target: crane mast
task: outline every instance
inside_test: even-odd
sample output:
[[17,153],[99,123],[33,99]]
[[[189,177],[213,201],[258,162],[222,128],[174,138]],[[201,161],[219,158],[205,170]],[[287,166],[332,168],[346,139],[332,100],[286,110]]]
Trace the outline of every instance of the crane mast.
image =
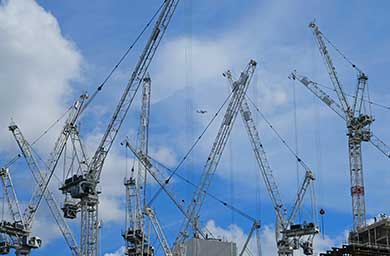
[[[249,85],[257,64],[254,60],[251,60],[242,73],[237,81],[233,83],[233,94],[227,108],[221,125],[203,170],[198,188],[194,193],[194,195],[187,209],[187,214],[193,222],[197,223],[200,211],[206,195],[206,192],[211,184],[211,180],[215,172],[232,129],[235,120],[238,113],[238,109]],[[175,246],[179,246],[188,237],[187,232],[190,222],[186,219],[183,224],[177,237],[175,242]]]
[[[303,229],[301,233],[294,236],[290,235],[286,235],[289,231],[290,226],[294,221],[296,213],[300,208],[307,189],[315,177],[308,167],[302,164],[306,171],[305,178],[297,194],[297,197],[292,210],[288,219],[286,217],[286,211],[281,198],[278,186],[269,163],[262,143],[248,104],[246,97],[245,96],[241,103],[239,110],[251,144],[257,163],[273,205],[277,216],[277,222],[281,229],[282,237],[279,241],[279,234],[277,234],[277,243],[279,255],[293,255],[293,249],[298,249],[291,246],[292,243],[291,238],[301,237],[309,235],[312,242],[315,234],[319,232],[318,231],[315,226]],[[232,85],[233,83],[232,73],[228,71],[224,74]],[[303,248],[306,250],[311,248],[311,244],[306,244]]]
[[[129,178],[125,179],[126,197],[126,218],[125,223],[126,231],[122,235],[126,242],[127,254],[136,256],[139,255],[145,256],[152,252],[152,248],[149,245],[146,237],[145,236],[145,230],[144,211],[146,196],[146,171],[142,163],[138,160],[138,165],[137,172],[132,168]],[[138,140],[138,151],[142,151],[146,156],[148,152],[148,135],[150,106],[151,82],[149,75],[148,75],[143,79],[142,90],[142,99],[140,120]]]
[[152,32],[138,61],[127,85],[119,101],[98,147],[89,165],[88,171],[84,174],[79,176],[74,176],[67,179],[61,189],[65,193],[69,193],[72,198],[80,199],[81,215],[81,254],[84,256],[94,256],[98,254],[98,231],[99,227],[98,214],[98,194],[100,193],[97,189],[97,185],[100,180],[100,176],[104,162],[132,103],[160,43],[179,2],[179,0],[166,0],[163,5]]

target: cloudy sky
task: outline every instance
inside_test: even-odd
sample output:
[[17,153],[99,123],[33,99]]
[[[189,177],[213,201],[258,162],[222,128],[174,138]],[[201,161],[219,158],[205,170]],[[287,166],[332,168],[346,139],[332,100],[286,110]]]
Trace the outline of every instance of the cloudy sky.
[[[316,175],[316,207],[325,209],[324,232],[315,244],[317,252],[331,246],[341,244],[351,226],[351,206],[346,131],[343,121],[300,84],[287,78],[294,69],[327,87],[331,84],[307,23],[315,19],[321,30],[339,49],[368,75],[371,100],[379,104],[390,105],[388,68],[390,48],[389,21],[386,17],[389,4],[385,1],[369,2],[357,1],[238,1],[182,0],[150,69],[152,80],[152,99],[150,127],[150,150],[152,157],[170,167],[176,166],[229,94],[228,84],[222,73],[230,69],[236,78],[251,58],[259,63],[248,93],[265,116],[292,148],[296,149]],[[8,129],[9,121],[14,120],[31,142],[63,114],[73,101],[84,91],[93,92],[117,62],[161,3],[161,0],[105,1],[91,1],[0,0],[0,143],[0,159],[3,166],[19,151]],[[275,255],[274,228],[275,214],[261,178],[242,121],[238,118],[209,191],[262,222],[261,235],[263,255]],[[130,154],[119,143],[127,136],[135,142],[140,104],[137,98],[103,168],[100,187],[102,191],[100,215],[102,222],[101,255],[120,255],[124,243],[120,235],[124,227],[124,193],[123,178],[127,175],[126,164],[131,165]],[[93,154],[132,70],[145,41],[143,36],[81,119],[81,132],[89,157]],[[297,168],[294,158],[258,113],[252,108],[265,149],[287,207],[291,207],[297,187],[304,174],[303,168]],[[388,203],[390,179],[389,160],[371,145],[363,144],[367,216],[371,218],[382,212],[390,213]],[[239,249],[245,240],[252,223],[238,214],[225,208],[211,198],[207,198],[201,214],[201,222],[219,238],[237,241]],[[70,255],[45,205],[41,206],[34,226],[35,234],[44,239],[43,249],[31,255]],[[217,118],[178,173],[197,183],[202,169],[221,121]],[[163,193],[153,204],[169,241],[173,242],[183,217]],[[22,207],[28,202],[33,185],[26,165],[21,158],[10,168]],[[347,93],[353,94],[356,83],[356,73],[335,51],[330,50]],[[388,109],[371,106],[376,120],[372,131],[384,141],[390,144],[390,136],[386,127],[390,118]],[[60,121],[40,140],[33,147],[46,160],[63,121]],[[192,187],[176,178],[170,188],[179,198],[188,202],[193,191]],[[55,192],[62,181],[62,169],[58,168],[50,188]],[[70,224],[76,237],[79,237],[79,223],[73,220]],[[149,193],[157,189],[156,184],[150,184]],[[199,109],[207,110],[206,114],[196,113]],[[336,97],[333,91],[327,90],[330,95]],[[303,219],[307,211],[301,211]]]

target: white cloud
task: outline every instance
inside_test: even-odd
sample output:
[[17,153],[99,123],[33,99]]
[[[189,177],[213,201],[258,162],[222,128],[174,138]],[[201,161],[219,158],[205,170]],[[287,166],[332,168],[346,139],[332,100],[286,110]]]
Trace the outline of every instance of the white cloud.
[[[64,37],[55,17],[46,11],[33,0],[12,0],[0,2],[0,33],[3,37],[0,41],[0,50],[1,54],[0,63],[0,77],[2,85],[0,89],[0,99],[2,106],[0,110],[0,141],[3,145],[8,145],[11,141],[7,127],[12,117],[25,131],[28,138],[37,136],[64,112],[66,105],[72,92],[71,81],[80,77],[80,68],[82,57],[71,42]],[[48,141],[55,141],[51,137]],[[42,144],[43,149],[47,146]]]
[[116,251],[112,253],[105,253],[104,256],[120,256],[124,255],[125,251],[125,247],[122,247],[120,248]]

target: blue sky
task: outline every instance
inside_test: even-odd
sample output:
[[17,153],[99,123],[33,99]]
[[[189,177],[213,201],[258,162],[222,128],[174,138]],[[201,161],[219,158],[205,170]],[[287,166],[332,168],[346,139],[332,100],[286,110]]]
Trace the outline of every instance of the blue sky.
[[[388,77],[390,36],[388,32],[390,21],[386,18],[388,2],[342,1],[233,1],[182,0],[150,69],[152,80],[152,102],[150,148],[153,156],[171,167],[175,166],[221,104],[228,94],[228,84],[220,74],[230,68],[237,77],[251,57],[260,62],[248,93],[290,145],[298,148],[300,155],[316,174],[317,207],[325,209],[325,238],[318,241],[318,248],[340,244],[345,237],[345,231],[351,227],[347,142],[344,123],[305,88],[287,78],[290,72],[295,69],[321,84],[330,85],[324,65],[307,24],[314,19],[328,38],[362,69],[368,74],[371,98],[378,103],[389,104]],[[0,75],[5,85],[0,87],[0,98],[4,104],[1,110],[0,139],[2,146],[0,160],[5,164],[18,150],[7,129],[10,118],[14,118],[30,140],[38,136],[84,90],[92,92],[103,79],[160,4],[160,0],[108,1],[53,1],[12,0],[0,2],[0,33],[5,36],[0,45],[0,51],[4,56],[0,61]],[[238,118],[210,191],[262,221],[262,241],[265,255],[273,255],[274,244],[273,231],[275,216],[261,179],[243,126]],[[102,255],[116,252],[123,244],[120,234],[124,224],[123,210],[124,204],[125,149],[118,144],[127,136],[134,141],[138,122],[139,100],[133,106],[112,150],[102,175]],[[81,132],[91,156],[93,153],[144,43],[144,36],[118,70],[83,118]],[[389,213],[388,201],[390,177],[387,159],[370,145],[363,145],[366,193],[367,217],[371,218],[380,212]],[[284,200],[291,206],[297,186],[297,171],[294,159],[258,114],[254,114],[271,166],[274,170]],[[251,223],[207,198],[201,220],[223,238],[241,240],[250,229]],[[42,205],[37,222],[36,233],[46,239],[44,247],[33,255],[68,255],[65,244],[46,210],[46,206]],[[218,118],[179,173],[197,183],[220,122]],[[170,242],[174,239],[182,217],[163,194],[154,205]],[[27,202],[31,187],[29,174],[22,160],[12,166],[16,188],[21,200]],[[353,93],[356,83],[356,73],[332,50],[338,72],[348,92]],[[390,136],[387,131],[390,111],[372,107],[376,120],[372,128],[375,134],[390,144]],[[45,159],[61,125],[57,126],[35,147]],[[179,197],[188,201],[194,189],[176,179],[172,186]],[[52,184],[53,191],[59,185],[62,173],[60,169]],[[80,230],[76,221],[72,226],[77,237]],[[205,109],[209,112],[204,115],[197,114],[196,109]],[[297,130],[294,129],[294,110],[297,114]],[[293,93],[294,87],[296,92],[295,107]],[[295,132],[299,142],[295,146]],[[151,184],[151,192],[157,187]],[[303,177],[303,169],[298,172]]]

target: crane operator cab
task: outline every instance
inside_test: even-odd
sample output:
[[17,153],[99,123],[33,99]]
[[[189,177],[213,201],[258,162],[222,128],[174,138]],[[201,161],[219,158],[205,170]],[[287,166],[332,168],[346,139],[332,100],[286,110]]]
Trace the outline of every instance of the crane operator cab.
[[40,248],[42,244],[42,242],[41,238],[40,238],[36,236],[31,236],[33,237],[24,237],[24,244],[28,247],[34,249]]

